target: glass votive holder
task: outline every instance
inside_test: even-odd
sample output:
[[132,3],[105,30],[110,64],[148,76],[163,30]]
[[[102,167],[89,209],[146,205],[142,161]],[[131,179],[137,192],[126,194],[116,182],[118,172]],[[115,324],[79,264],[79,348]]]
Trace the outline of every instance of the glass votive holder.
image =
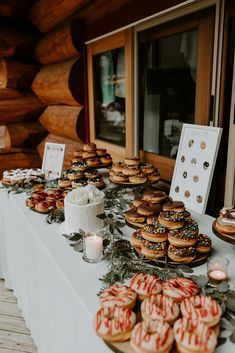
[[223,282],[229,281],[228,280],[229,261],[227,258],[219,256],[215,256],[210,258],[209,257],[207,264],[207,275],[211,284],[212,285],[216,286]]
[[83,236],[83,257],[84,261],[91,263],[97,263],[101,261],[103,257],[103,236],[101,232],[91,232],[89,233],[85,233]]

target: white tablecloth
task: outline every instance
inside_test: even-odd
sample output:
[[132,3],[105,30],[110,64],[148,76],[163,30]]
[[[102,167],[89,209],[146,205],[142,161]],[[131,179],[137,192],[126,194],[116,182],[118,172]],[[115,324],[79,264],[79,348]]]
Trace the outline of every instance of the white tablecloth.
[[[1,225],[0,242],[0,274],[6,281],[6,286],[13,289],[18,299],[18,303],[40,353],[103,353],[112,351],[96,335],[93,328],[93,317],[99,306],[97,295],[101,287],[100,277],[107,272],[107,263],[103,261],[98,264],[88,264],[82,260],[82,255],[74,251],[60,233],[58,224],[48,225],[45,221],[45,216],[33,212],[25,206],[25,194],[15,195],[0,191],[0,221]],[[206,216],[199,216],[193,213],[193,218],[199,223],[200,231],[210,235],[213,239],[214,253],[227,257],[230,262],[230,278],[234,286],[235,280],[235,246],[226,243],[214,236],[211,230],[212,217]],[[235,346],[229,342],[216,349],[216,353],[233,353]],[[206,264],[196,268],[194,273],[206,273]],[[132,233],[132,229],[125,227],[125,233],[127,237]]]

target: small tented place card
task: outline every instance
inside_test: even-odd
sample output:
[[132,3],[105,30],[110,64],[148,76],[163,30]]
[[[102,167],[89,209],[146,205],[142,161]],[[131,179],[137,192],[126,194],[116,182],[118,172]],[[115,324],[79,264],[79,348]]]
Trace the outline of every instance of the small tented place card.
[[170,191],[170,196],[175,200],[180,200],[184,202],[186,207],[187,208],[200,214],[204,214],[206,207],[213,175],[215,165],[221,137],[222,132],[221,128],[191,124],[183,124],[179,146]]
[[45,175],[45,177],[49,179],[53,179],[60,178],[62,171],[63,163],[64,159],[65,145],[61,144],[46,142],[45,145],[43,158],[42,167],[42,171]]

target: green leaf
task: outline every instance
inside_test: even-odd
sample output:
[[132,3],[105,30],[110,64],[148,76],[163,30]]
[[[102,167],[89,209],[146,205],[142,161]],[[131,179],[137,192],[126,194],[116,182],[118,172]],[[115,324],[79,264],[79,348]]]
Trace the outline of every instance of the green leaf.
[[104,248],[108,246],[109,245],[111,241],[108,239],[104,239],[103,242],[103,246]]
[[211,287],[209,287],[205,289],[206,294],[213,294],[215,291],[215,289]]
[[124,227],[127,225],[125,223],[118,221],[116,221],[116,225],[120,228]]
[[117,230],[119,234],[123,235],[123,232],[118,228],[120,227],[115,226],[115,227]]
[[113,214],[110,213],[106,216],[109,218],[113,219],[114,218]]
[[229,338],[232,343],[235,343],[235,330],[232,335],[229,337],[231,338]]
[[217,343],[217,347],[226,343],[227,339],[225,338],[220,338],[219,336]]
[[103,220],[107,218],[106,214],[104,213],[96,215],[96,217]]
[[193,273],[194,271],[189,266],[185,265],[179,265],[178,268],[184,272],[187,273]]
[[79,234],[83,236],[84,234],[85,236],[86,232],[80,228],[79,229]]
[[199,287],[203,287],[207,284],[208,280],[207,276],[203,275],[198,275],[200,276],[194,276],[195,279],[194,280],[198,285]]
[[220,338],[229,338],[232,334],[233,332],[229,330],[224,330],[220,332]]
[[230,322],[230,321],[223,317],[222,319],[221,317],[220,326],[226,330],[233,331],[234,327],[233,326]]
[[82,235],[78,233],[73,233],[67,238],[71,241],[77,241],[81,239],[82,237]]
[[227,309],[228,309],[234,313],[235,313],[235,300],[233,299],[228,299],[226,303],[226,305]]
[[83,251],[83,246],[82,242],[79,242],[74,246],[73,247],[74,250],[79,252]]

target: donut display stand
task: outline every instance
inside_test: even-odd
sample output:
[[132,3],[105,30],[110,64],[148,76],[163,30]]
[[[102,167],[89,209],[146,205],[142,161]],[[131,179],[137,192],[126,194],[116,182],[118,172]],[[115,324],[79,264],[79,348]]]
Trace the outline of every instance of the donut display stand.
[[214,234],[222,240],[224,241],[235,245],[235,234],[231,234],[221,233],[217,228],[216,224],[216,220],[214,220],[212,224],[212,230]]
[[[211,250],[210,252],[202,254],[203,253],[197,253],[196,258],[190,262],[184,263],[185,262],[180,262],[172,261],[168,256],[167,259],[167,264],[172,265],[186,265],[190,267],[196,267],[201,265],[207,262],[208,257],[212,256],[211,255]],[[157,260],[149,259],[149,260],[152,264],[157,266],[160,267],[165,267],[166,260],[164,255],[164,257],[156,259]],[[136,247],[134,247],[135,252],[138,254],[140,254],[140,248]]]

